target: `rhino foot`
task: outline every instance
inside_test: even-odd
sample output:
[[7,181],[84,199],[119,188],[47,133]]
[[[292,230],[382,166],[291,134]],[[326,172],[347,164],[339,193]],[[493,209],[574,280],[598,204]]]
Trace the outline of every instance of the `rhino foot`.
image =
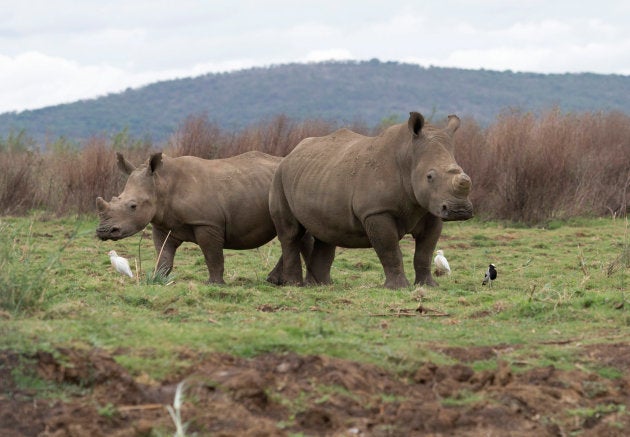
[[272,284],[277,285],[284,285],[284,281],[282,279],[280,274],[274,274],[274,271],[267,276],[266,281]]
[[425,285],[431,287],[436,287],[440,285],[434,280],[432,276],[429,275],[428,277],[416,278],[414,285]]
[[290,285],[299,286],[304,286],[304,282],[297,280],[286,280],[280,275],[274,275],[270,274],[266,279],[266,281],[272,284],[280,286]]
[[333,283],[330,274],[330,269],[322,269],[318,270],[309,268],[306,277],[305,281],[306,285],[316,286],[319,285],[329,285]]
[[404,277],[400,277],[392,279],[386,279],[386,281],[384,285],[385,288],[392,289],[397,289],[409,287],[409,281],[403,276]]

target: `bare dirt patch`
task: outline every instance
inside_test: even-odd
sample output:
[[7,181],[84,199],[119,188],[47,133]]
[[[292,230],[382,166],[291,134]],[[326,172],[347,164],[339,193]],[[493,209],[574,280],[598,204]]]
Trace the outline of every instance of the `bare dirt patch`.
[[[427,363],[407,375],[394,375],[374,366],[322,356],[300,356],[292,353],[270,354],[248,359],[221,354],[200,357],[192,352],[183,352],[181,358],[196,364],[162,381],[153,381],[144,374],[134,378],[107,353],[101,350],[59,350],[54,353],[39,352],[31,356],[22,356],[10,351],[0,351],[0,435],[23,436],[133,436],[172,435],[174,427],[165,407],[172,403],[177,384],[186,379],[182,416],[190,435],[237,436],[281,436],[300,432],[306,435],[327,436],[460,435],[560,436],[575,434],[591,436],[622,436],[630,429],[630,344],[619,343],[584,347],[583,362],[617,369],[623,377],[608,379],[586,370],[561,371],[552,366],[521,371],[497,357],[496,351],[506,348],[445,348],[442,352],[462,362],[448,367]],[[24,388],[24,376],[29,374],[63,389],[64,396],[42,396],[41,390]],[[475,371],[466,363],[494,358],[498,360],[495,370]]]

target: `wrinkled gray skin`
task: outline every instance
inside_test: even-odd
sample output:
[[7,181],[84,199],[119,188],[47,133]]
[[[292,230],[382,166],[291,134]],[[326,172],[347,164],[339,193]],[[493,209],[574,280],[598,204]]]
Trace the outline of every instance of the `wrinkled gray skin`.
[[[108,203],[98,196],[96,204],[100,220],[96,235],[102,240],[118,240],[131,236],[152,224],[154,245],[158,254],[167,239],[158,265],[165,272],[171,271],[176,250],[185,241],[197,243],[203,252],[208,270],[210,283],[223,283],[224,262],[223,249],[249,249],[259,247],[274,238],[276,234],[269,212],[268,201],[268,192],[273,175],[281,159],[259,152],[250,152],[226,159],[209,160],[188,156],[171,158],[161,153],[152,154],[146,163],[136,168],[121,155],[117,154],[119,168],[129,176],[123,192]],[[270,277],[278,276],[280,267],[276,266]]]
[[282,161],[275,174],[270,192],[270,210],[282,248],[283,269],[280,283],[303,284],[298,242],[306,230],[315,237],[313,252],[307,266],[306,283],[311,284],[327,284],[331,282],[330,273],[336,246],[351,248],[374,248],[384,268],[386,287],[394,289],[409,286],[404,270],[399,241],[408,232],[415,238],[415,284],[437,285],[430,272],[431,258],[441,232],[443,220],[466,220],[473,216],[472,204],[468,198],[472,181],[455,162],[452,137],[461,122],[455,115],[449,116],[447,128],[441,129],[426,125],[421,114],[412,111],[408,123],[393,126],[377,137],[366,137],[343,128],[327,136],[305,139]]

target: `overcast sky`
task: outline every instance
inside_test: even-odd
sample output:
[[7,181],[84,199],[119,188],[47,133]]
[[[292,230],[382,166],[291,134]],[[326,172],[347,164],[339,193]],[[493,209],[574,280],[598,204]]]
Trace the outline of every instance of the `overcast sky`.
[[0,112],[31,109],[98,96],[166,79],[197,76],[206,73],[293,62],[378,59],[436,66],[549,73],[588,72],[630,75],[630,0],[606,0],[582,2],[571,0],[438,0],[409,1],[331,0],[304,1],[298,0],[173,0],[0,0]]

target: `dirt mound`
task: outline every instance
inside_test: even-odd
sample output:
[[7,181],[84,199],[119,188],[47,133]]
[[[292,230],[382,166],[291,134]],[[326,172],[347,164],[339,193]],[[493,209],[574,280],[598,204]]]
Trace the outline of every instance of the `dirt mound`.
[[[616,369],[620,378],[608,379],[587,371],[561,371],[552,366],[519,371],[500,359],[495,370],[475,371],[466,364],[443,366],[427,363],[406,376],[393,375],[374,366],[321,356],[299,356],[295,354],[272,354],[246,359],[220,354],[198,357],[192,352],[181,357],[195,365],[158,383],[145,376],[134,378],[107,353],[101,350],[61,350],[24,356],[8,351],[0,351],[0,435],[74,437],[171,435],[175,428],[165,406],[172,405],[177,385],[183,380],[185,397],[181,412],[189,434],[221,436],[281,436],[300,432],[306,435],[349,436],[438,435],[562,436],[578,432],[582,435],[622,436],[630,427],[630,344],[585,346],[583,360]],[[474,349],[467,355],[462,348],[444,350],[452,356],[491,356],[491,349]],[[25,389],[28,382],[47,380],[48,386]]]

